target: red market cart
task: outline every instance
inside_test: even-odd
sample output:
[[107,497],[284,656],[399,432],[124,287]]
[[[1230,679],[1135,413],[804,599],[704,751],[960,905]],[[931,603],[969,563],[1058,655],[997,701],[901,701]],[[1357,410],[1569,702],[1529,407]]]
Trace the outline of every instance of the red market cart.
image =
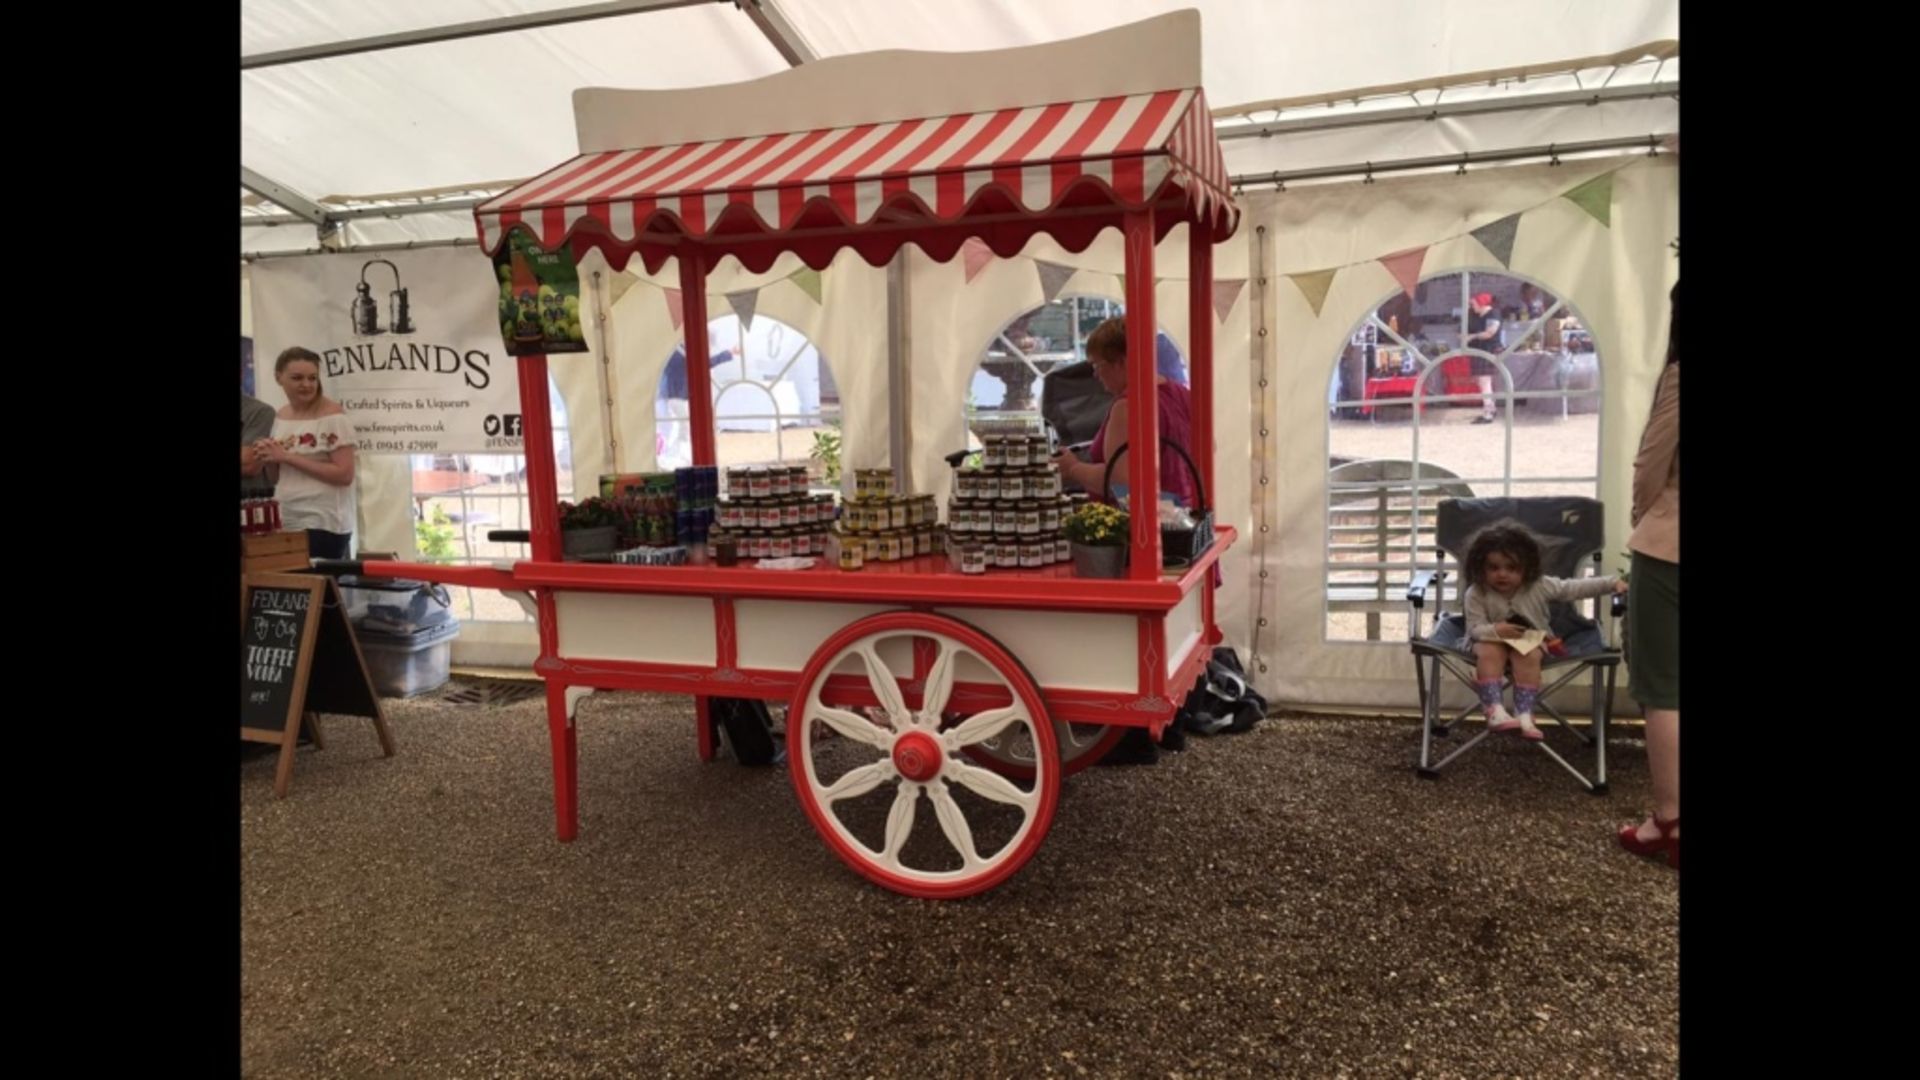
[[[1222,638],[1215,621],[1212,572],[1236,533],[1221,526],[1210,548],[1178,571],[1164,571],[1155,515],[1133,515],[1129,575],[1121,580],[1076,579],[1070,566],[963,576],[939,556],[845,572],[831,566],[783,572],[742,565],[641,566],[562,562],[546,356],[517,359],[531,504],[530,559],[483,568],[368,561],[362,571],[520,593],[537,613],[561,840],[577,836],[576,704],[595,688],[692,694],[700,758],[713,757],[712,699],[753,698],[786,704],[788,764],[801,805],[830,850],[870,881],[911,896],[954,899],[995,887],[1027,863],[1049,832],[1064,775],[1092,763],[1129,727],[1160,734]],[[544,252],[601,253],[616,270],[637,256],[652,273],[677,260],[688,357],[708,356],[707,270],[729,255],[757,273],[788,251],[818,270],[847,247],[878,267],[909,242],[942,263],[975,237],[1006,258],[1039,233],[1080,252],[1105,228],[1123,232],[1131,407],[1126,472],[1136,507],[1157,505],[1162,446],[1155,404],[1155,242],[1187,224],[1193,443],[1203,493],[1213,493],[1212,245],[1232,236],[1239,222],[1198,75],[1198,15],[1184,12],[1072,42],[1007,53],[1094,72],[1134,53],[1153,59],[1088,80],[1093,91],[942,113],[887,115],[903,107],[858,92],[910,57],[924,99],[951,72],[991,73],[997,54],[875,54],[831,60],[741,86],[645,95],[652,109],[667,97],[695,115],[680,128],[702,133],[653,145],[621,145],[616,123],[581,122],[583,153],[476,209],[481,246],[493,254],[513,230],[525,230]],[[769,106],[790,106],[783,85],[843,102],[831,125],[754,128]],[[688,364],[695,463],[716,464],[708,366]],[[848,823],[841,804],[890,795],[877,841]],[[916,827],[945,841],[938,858],[917,858],[908,842]],[[628,92],[582,91],[602,107]],[[730,120],[730,108],[751,99],[755,117]],[[1160,84],[1106,93],[1127,78]]]

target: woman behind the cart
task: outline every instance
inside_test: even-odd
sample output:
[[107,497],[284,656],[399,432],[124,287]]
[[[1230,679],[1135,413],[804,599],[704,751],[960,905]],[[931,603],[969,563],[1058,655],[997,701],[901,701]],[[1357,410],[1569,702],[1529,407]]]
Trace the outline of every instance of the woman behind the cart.
[[[1115,400],[1106,420],[1087,449],[1088,459],[1084,460],[1067,449],[1055,456],[1063,478],[1100,498],[1104,493],[1107,462],[1124,451],[1128,435],[1128,403],[1127,334],[1124,316],[1106,319],[1090,334],[1085,348],[1096,377]],[[1191,399],[1188,389],[1160,374],[1155,375],[1155,395],[1161,439],[1191,453]],[[1178,455],[1161,455],[1159,488],[1163,496],[1171,496],[1183,507],[1196,507],[1198,501],[1192,476]],[[1124,475],[1115,478],[1115,487],[1123,486]]]
[[[1106,420],[1087,449],[1087,461],[1064,449],[1055,457],[1063,478],[1098,497],[1118,498],[1105,491],[1107,464],[1127,447],[1128,415],[1127,327],[1123,316],[1106,319],[1088,337],[1086,351],[1097,379],[1115,400]],[[1162,440],[1191,451],[1191,398],[1187,388],[1156,372],[1155,399]],[[1188,508],[1199,505],[1192,475],[1177,454],[1161,455],[1159,492]],[[1159,756],[1152,740],[1144,729],[1132,728],[1102,761],[1114,765],[1150,764]],[[1219,569],[1215,566],[1212,585],[1219,585]],[[1124,473],[1115,478],[1115,488],[1123,486]],[[1178,732],[1170,727],[1169,734],[1178,739]]]

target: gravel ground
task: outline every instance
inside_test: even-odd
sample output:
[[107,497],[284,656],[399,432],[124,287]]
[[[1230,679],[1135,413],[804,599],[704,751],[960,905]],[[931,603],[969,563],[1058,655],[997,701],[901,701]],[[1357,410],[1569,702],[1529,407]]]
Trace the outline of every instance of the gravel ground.
[[696,761],[689,699],[601,693],[580,709],[582,836],[570,846],[555,841],[543,703],[478,708],[430,700],[388,703],[400,755],[382,761],[369,724],[331,720],[326,752],[302,749],[289,799],[272,798],[272,758],[243,761],[243,1067],[253,1077],[800,1077],[1671,1076],[1677,1072],[1677,875],[1616,850],[1611,831],[1648,803],[1645,759],[1637,741],[1617,743],[1611,798],[1584,795],[1545,757],[1512,742],[1484,745],[1436,784],[1413,777],[1418,731],[1410,721],[1279,716],[1248,736],[1204,740],[1150,768],[1097,768],[1068,781],[1048,842],[1022,872],[994,892],[958,903],[909,900],[865,883],[825,850],[802,815],[785,771]]

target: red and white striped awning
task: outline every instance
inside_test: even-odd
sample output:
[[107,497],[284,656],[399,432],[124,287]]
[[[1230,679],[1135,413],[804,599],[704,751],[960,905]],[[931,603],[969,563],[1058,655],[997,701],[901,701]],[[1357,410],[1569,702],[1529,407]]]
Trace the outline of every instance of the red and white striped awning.
[[[990,221],[989,243],[1008,255],[1035,232],[1049,232],[1077,251],[1104,225],[1099,212],[1154,207],[1161,235],[1179,221],[1194,222],[1222,241],[1237,227],[1238,212],[1229,195],[1224,161],[1201,90],[1180,89],[1083,101],[580,155],[480,206],[475,212],[481,245],[491,255],[515,226],[529,230],[543,249],[601,247],[617,266],[637,251],[654,268],[685,240],[719,244],[749,264],[770,262],[773,248],[798,251],[810,264],[823,265],[839,247],[853,246],[877,264],[910,238],[939,258],[950,257],[960,238],[951,226]],[[881,227],[910,235],[918,225],[941,235],[862,242],[858,234]],[[1080,219],[1063,234],[1056,217]]]

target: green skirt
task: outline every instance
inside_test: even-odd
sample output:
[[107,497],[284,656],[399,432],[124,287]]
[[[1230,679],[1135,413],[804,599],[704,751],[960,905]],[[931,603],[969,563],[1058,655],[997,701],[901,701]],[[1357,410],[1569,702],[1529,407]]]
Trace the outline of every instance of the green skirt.
[[1680,566],[1636,552],[1632,554],[1627,633],[1630,693],[1643,707],[1678,710],[1680,706],[1679,652],[1680,648],[1679,611]]

